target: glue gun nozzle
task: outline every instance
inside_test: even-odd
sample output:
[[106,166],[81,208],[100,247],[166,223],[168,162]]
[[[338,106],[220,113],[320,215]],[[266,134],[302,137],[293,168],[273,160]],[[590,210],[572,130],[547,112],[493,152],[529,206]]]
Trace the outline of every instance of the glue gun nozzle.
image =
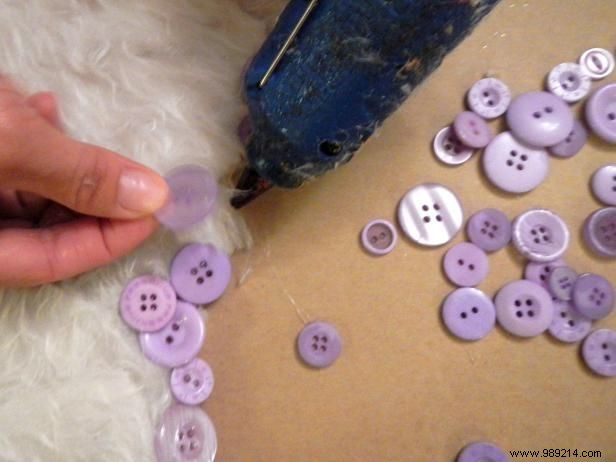
[[273,187],[272,183],[264,179],[252,168],[245,168],[242,173],[236,185],[236,191],[234,195],[231,199],[231,205],[237,209],[241,208],[249,203],[266,191]]

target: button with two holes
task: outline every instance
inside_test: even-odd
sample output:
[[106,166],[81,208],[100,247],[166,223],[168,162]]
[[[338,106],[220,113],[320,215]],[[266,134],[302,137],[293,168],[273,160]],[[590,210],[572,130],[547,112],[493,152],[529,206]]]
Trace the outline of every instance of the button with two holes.
[[511,101],[511,92],[505,83],[498,79],[494,78],[486,78],[478,81],[472,86],[468,93],[467,100],[469,108],[478,115],[486,119],[492,119],[500,116],[505,113]]
[[199,358],[195,358],[187,364],[173,369],[170,378],[171,391],[177,400],[188,405],[198,405],[207,399],[210,395],[214,386],[214,378],[213,373],[208,363]]
[[394,226],[388,220],[378,219],[372,221],[365,226],[361,233],[361,239],[363,247],[369,252],[375,255],[384,255],[390,253],[397,243],[397,232]]
[[457,286],[466,287],[476,286],[484,280],[488,273],[489,269],[489,262],[486,253],[481,249],[472,243],[462,242],[449,249],[445,254],[443,260],[443,269],[448,279]]
[[470,159],[473,155],[475,150],[465,145],[456,137],[454,132],[451,127],[445,127],[438,132],[433,141],[433,150],[435,155],[439,160],[448,165],[461,165]]
[[536,283],[549,290],[549,276],[554,269],[558,267],[566,266],[565,260],[560,259],[554,260],[556,261],[542,263],[531,261],[525,266],[524,277],[528,280]]
[[485,147],[493,137],[490,127],[487,124],[482,118],[473,112],[465,111],[456,116],[453,123],[453,129],[457,138],[461,141],[462,144],[477,149]]
[[557,299],[556,297],[553,297],[554,311],[554,316],[548,330],[552,337],[563,342],[570,343],[577,342],[585,338],[592,328],[592,321],[588,318],[578,313],[570,302]]
[[562,63],[552,69],[547,78],[547,84],[548,88],[552,93],[569,103],[573,103],[581,100],[589,93],[591,85],[590,77],[586,74],[578,64],[572,63]]
[[616,377],[616,331],[609,329],[598,329],[593,332],[586,338],[582,347],[582,355],[587,366],[594,372],[600,375],[608,377]]
[[455,336],[461,339],[471,341],[478,340],[484,337],[494,328],[495,322],[495,308],[491,299],[484,293],[478,289],[465,287],[457,289],[450,293],[445,300],[442,307],[442,318],[445,325],[450,332]]
[[609,165],[606,165],[596,170],[592,177],[591,184],[593,193],[597,199],[607,205],[616,205],[616,164]]

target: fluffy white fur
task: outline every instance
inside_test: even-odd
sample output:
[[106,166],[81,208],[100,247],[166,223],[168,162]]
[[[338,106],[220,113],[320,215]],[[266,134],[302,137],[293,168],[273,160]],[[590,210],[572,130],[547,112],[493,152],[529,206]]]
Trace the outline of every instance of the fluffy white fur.
[[[208,167],[224,184],[243,151],[234,133],[242,114],[239,74],[246,60],[255,52],[282,0],[164,0],[4,0],[0,9],[0,72],[14,76],[28,91],[53,90],[58,94],[66,130],[75,137],[119,151],[162,172],[182,163],[197,163]],[[157,419],[170,400],[166,371],[148,362],[139,351],[136,335],[124,326],[118,315],[117,300],[123,285],[133,276],[148,272],[166,275],[169,260],[182,243],[190,240],[211,241],[230,252],[249,243],[249,236],[241,220],[229,209],[223,196],[217,214],[199,229],[180,237],[162,231],[136,253],[118,263],[75,280],[31,290],[2,290],[0,296],[0,461],[100,461],[127,462],[154,460],[152,438]]]

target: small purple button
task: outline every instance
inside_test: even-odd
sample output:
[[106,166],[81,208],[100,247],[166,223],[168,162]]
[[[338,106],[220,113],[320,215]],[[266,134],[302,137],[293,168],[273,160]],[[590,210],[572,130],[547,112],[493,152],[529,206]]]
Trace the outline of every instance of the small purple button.
[[178,295],[183,299],[195,304],[208,304],[222,296],[231,279],[231,263],[229,257],[223,252],[211,244],[192,243],[182,248],[172,260],[170,270],[170,280]]
[[488,273],[489,269],[489,262],[487,256],[484,251],[477,246],[471,243],[464,242],[451,247],[444,256],[443,261],[443,268],[447,277],[453,284],[464,287],[476,286],[484,280]]
[[589,93],[591,85],[591,81],[589,76],[583,72],[582,68],[578,64],[572,63],[562,63],[553,68],[547,78],[547,85],[549,90],[558,97],[569,103],[573,103],[582,100]]
[[585,127],[577,120],[575,120],[572,130],[564,140],[557,144],[548,148],[548,151],[554,156],[562,158],[569,158],[578,154],[586,143],[588,138],[588,133]]
[[378,219],[370,222],[363,229],[361,235],[362,246],[369,252],[375,255],[384,255],[390,253],[394,248],[397,242],[397,232],[394,226],[387,220]]
[[591,320],[580,314],[575,310],[570,302],[559,300],[553,297],[554,311],[554,317],[548,329],[549,333],[555,338],[563,342],[572,343],[577,342],[586,337],[590,331],[592,326]]
[[600,209],[592,213],[586,220],[584,225],[583,236],[586,243],[592,251],[601,256],[609,258],[616,258],[616,207],[609,207]]
[[474,153],[475,150],[462,144],[455,135],[451,127],[445,127],[438,132],[433,141],[433,150],[436,157],[445,164],[452,165],[461,165],[470,159]]
[[593,193],[597,199],[607,205],[616,205],[616,164],[609,165],[606,165],[595,171],[592,178],[591,185]]
[[571,268],[566,266],[556,267],[549,273],[548,282],[549,291],[558,299],[563,301],[567,301],[571,300],[572,294],[573,286],[577,277],[577,272]]
[[555,261],[545,263],[531,262],[527,263],[524,275],[525,279],[532,281],[540,285],[549,291],[549,275],[554,268],[559,267],[566,266],[565,260],[559,259]]
[[159,331],[140,334],[140,343],[143,352],[150,360],[160,365],[171,368],[186,364],[195,357],[200,351],[205,339],[205,325],[196,307],[186,302],[178,301],[176,311],[169,323]]
[[499,448],[491,443],[483,442],[477,442],[468,445],[460,452],[455,462],[509,462],[509,459],[505,453]]
[[585,273],[578,277],[573,287],[572,298],[573,304],[576,310],[583,315],[591,319],[596,320],[604,318],[610,314],[614,306],[614,290],[612,284],[606,279],[599,275],[591,273]]
[[445,300],[442,307],[442,316],[444,324],[453,335],[461,339],[471,341],[480,339],[484,337],[494,328],[495,322],[495,308],[493,302],[486,294],[479,290],[474,288],[459,288],[450,293]]
[[585,110],[586,120],[592,131],[607,143],[616,144],[616,83],[612,83],[604,86],[595,91],[587,101]]
[[583,344],[582,351],[582,355],[586,364],[591,370],[600,375],[608,377],[616,377],[616,331],[608,329],[599,329],[591,333],[586,339]]
[[463,145],[473,148],[482,148],[488,145],[493,136],[490,128],[484,120],[473,112],[466,111],[457,115],[453,123],[453,129],[457,137]]
[[177,400],[188,405],[198,405],[207,399],[210,395],[214,386],[214,378],[213,373],[208,363],[199,358],[195,358],[186,365],[173,369],[170,378],[171,391]]
[[472,86],[468,93],[467,99],[469,107],[473,112],[486,119],[492,119],[500,116],[505,113],[511,101],[511,93],[508,87],[501,80],[494,78],[486,78],[478,81]]
[[472,243],[487,252],[494,252],[503,248],[511,241],[511,223],[507,216],[499,210],[489,208],[478,211],[468,220],[466,229],[468,237]]
[[563,220],[557,215],[549,210],[541,209],[532,209],[518,216],[513,222],[512,231],[512,242],[520,254],[532,261],[545,262],[556,260],[564,254],[568,248],[570,237],[569,231]]
[[553,303],[550,295],[544,288],[533,282],[526,280],[518,280],[509,283],[500,289],[495,298],[496,316],[499,323],[507,332],[520,337],[531,337],[536,336],[544,332],[552,322],[554,311]]
[[120,314],[124,321],[135,330],[142,332],[155,332],[165,326],[174,315],[176,308],[176,294],[169,282],[161,278],[151,275],[145,275],[133,279],[124,289],[120,298]]
[[326,368],[333,364],[340,355],[342,348],[342,343],[338,332],[333,325],[320,321],[316,321],[306,325],[300,333],[297,340],[297,345],[299,354],[303,361],[308,365],[317,368]]

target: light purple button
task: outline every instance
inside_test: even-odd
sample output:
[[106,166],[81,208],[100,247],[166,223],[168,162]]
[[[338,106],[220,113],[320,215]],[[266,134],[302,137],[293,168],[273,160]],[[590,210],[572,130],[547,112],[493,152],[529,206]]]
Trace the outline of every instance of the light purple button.
[[572,130],[564,140],[557,144],[548,148],[549,153],[557,157],[564,158],[569,158],[574,156],[581,151],[588,138],[588,133],[585,127],[577,120],[575,120]]
[[176,294],[169,282],[161,278],[151,275],[145,275],[133,279],[124,289],[120,298],[120,314],[124,321],[131,327],[141,332],[150,332],[158,330],[165,326],[174,315],[176,308]]
[[397,232],[394,226],[387,220],[378,219],[370,222],[363,229],[361,235],[362,246],[369,252],[375,255],[384,255],[390,253],[396,245],[397,241]]
[[494,78],[486,78],[478,81],[472,86],[468,93],[467,99],[469,107],[473,112],[486,119],[492,119],[500,116],[505,113],[511,101],[511,93],[508,87],[501,80]]
[[554,311],[552,299],[548,292],[538,284],[527,280],[519,280],[508,283],[500,289],[495,298],[496,315],[498,322],[507,332],[520,337],[535,337],[545,331],[552,322]]
[[453,123],[453,129],[458,139],[466,146],[473,148],[482,148],[488,145],[493,137],[490,127],[487,124],[482,118],[473,112],[466,111],[457,115]]
[[604,48],[593,48],[584,52],[580,58],[579,62],[582,70],[594,80],[599,80],[604,78],[611,74],[615,66],[613,54]]
[[573,128],[574,117],[568,105],[555,95],[547,92],[529,92],[516,97],[511,103],[506,116],[508,125],[515,137],[528,145],[541,147],[552,146],[559,143],[565,139]]
[[548,278],[548,285],[550,293],[560,300],[567,301],[571,300],[572,294],[573,286],[577,277],[577,272],[571,268],[566,266],[556,267],[550,272]]
[[570,302],[559,300],[553,297],[554,311],[554,317],[548,329],[549,333],[555,338],[563,342],[572,343],[577,342],[586,337],[590,331],[592,326],[591,320],[580,314],[575,310]]
[[591,80],[589,76],[583,72],[582,68],[578,64],[572,63],[562,63],[552,69],[547,78],[547,87],[551,92],[568,103],[573,103],[582,100],[589,93],[591,85]]
[[442,318],[444,323],[450,332],[455,336],[461,339],[471,341],[480,339],[484,337],[494,328],[495,322],[495,308],[493,302],[486,294],[479,290],[474,288],[459,288],[450,293],[445,300],[442,307]]
[[555,261],[543,263],[531,262],[527,263],[524,274],[525,279],[532,281],[540,285],[549,291],[549,274],[557,267],[566,266],[565,260],[559,259]]
[[163,208],[156,212],[156,217],[161,224],[173,230],[181,230],[186,229],[203,221],[212,211],[218,196],[218,186],[216,181],[209,171],[202,167],[194,165],[186,165],[175,168],[164,177],[170,190],[170,200]]
[[610,164],[602,167],[595,171],[592,178],[591,185],[593,193],[597,199],[607,205],[616,205],[616,164]]
[[456,462],[509,462],[509,459],[505,453],[499,448],[491,443],[483,442],[477,442],[468,445],[461,451],[456,460]]
[[526,193],[536,188],[545,180],[549,172],[549,158],[547,153],[544,149],[531,147],[520,142],[509,132],[503,132],[495,137],[485,149],[482,160],[484,172],[491,183],[497,187],[509,193]]
[[299,354],[303,361],[308,365],[317,368],[326,368],[333,364],[340,355],[342,348],[342,344],[340,336],[338,332],[334,326],[328,323],[319,321],[315,321],[306,325],[300,333],[297,340],[297,345]]
[[155,435],[155,450],[158,462],[214,462],[217,450],[217,438],[215,428],[209,417],[200,407],[173,404],[164,412]]
[[592,213],[586,220],[584,225],[583,236],[586,243],[595,253],[603,257],[612,258],[616,258],[616,207],[606,207],[598,210]]
[[507,216],[499,210],[489,208],[478,211],[468,220],[466,229],[468,238],[477,246],[487,252],[494,252],[506,246],[511,241],[511,223]]
[[616,331],[608,329],[599,329],[591,333],[584,342],[582,349],[582,353],[585,363],[591,370],[600,375],[608,377],[616,377]]
[[196,307],[186,302],[178,301],[175,313],[170,322],[159,331],[140,334],[140,344],[143,352],[150,360],[160,365],[171,368],[183,365],[192,360],[200,351],[205,339],[205,325]]
[[451,247],[444,256],[443,261],[443,268],[447,277],[453,284],[464,287],[476,286],[484,280],[489,271],[489,262],[486,253],[477,246],[471,243],[464,242]]
[[436,157],[445,164],[452,165],[461,165],[471,158],[475,151],[475,150],[462,144],[455,135],[451,127],[445,127],[438,132],[433,141],[433,151]]
[[561,257],[566,251],[569,245],[570,235],[568,228],[562,219],[557,215],[549,210],[541,209],[532,209],[520,215],[513,222],[512,231],[512,242],[520,254],[532,261],[543,262],[554,261]]
[[581,275],[577,278],[573,287],[572,298],[573,305],[578,312],[591,319],[596,320],[604,318],[610,314],[614,306],[614,290],[612,284],[606,279],[599,275],[591,273],[586,273]]
[[612,83],[604,86],[595,91],[587,101],[585,110],[586,120],[592,131],[607,143],[616,144],[616,83]]
[[192,243],[186,246],[179,251],[171,262],[170,273],[170,280],[178,295],[183,299],[195,304],[208,304],[222,296],[231,279],[231,263],[229,257],[222,251],[211,244]]
[[170,378],[171,391],[177,400],[188,405],[198,405],[207,399],[210,395],[214,386],[214,378],[213,373],[208,363],[199,358],[195,358],[186,365],[173,369]]

